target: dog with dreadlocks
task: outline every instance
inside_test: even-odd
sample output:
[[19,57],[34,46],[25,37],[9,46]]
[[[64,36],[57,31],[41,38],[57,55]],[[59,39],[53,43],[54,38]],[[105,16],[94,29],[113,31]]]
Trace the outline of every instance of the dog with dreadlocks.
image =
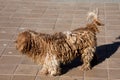
[[87,70],[91,69],[91,64],[90,64],[93,59],[93,58],[95,54],[97,43],[96,33],[99,32],[98,26],[101,26],[102,24],[98,18],[98,16],[96,12],[89,12],[88,15],[89,23],[86,24],[86,27],[80,28],[70,31],[59,32],[52,34],[38,33],[34,31],[28,30],[20,33],[17,38],[16,41],[16,46],[17,50],[21,52],[21,53],[26,55],[36,62],[37,63],[42,65],[41,73],[46,74],[50,74],[54,76],[57,75],[59,75],[61,72],[60,64],[64,64],[69,63],[77,57],[80,57],[83,63],[81,67],[81,70]]

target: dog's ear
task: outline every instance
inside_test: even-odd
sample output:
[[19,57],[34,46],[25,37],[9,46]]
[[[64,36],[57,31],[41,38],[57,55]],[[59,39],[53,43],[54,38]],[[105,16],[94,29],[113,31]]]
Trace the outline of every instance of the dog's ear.
[[23,32],[18,35],[18,37],[16,41],[16,47],[19,51],[24,53],[29,50],[30,50],[31,46],[31,34],[27,31]]

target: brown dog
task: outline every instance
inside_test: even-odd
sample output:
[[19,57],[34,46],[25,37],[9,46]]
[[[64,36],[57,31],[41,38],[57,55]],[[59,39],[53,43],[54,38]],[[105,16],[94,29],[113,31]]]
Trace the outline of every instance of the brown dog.
[[52,75],[57,75],[61,73],[60,65],[61,63],[65,64],[70,62],[77,57],[80,56],[83,62],[83,64],[81,67],[82,70],[89,70],[91,67],[90,63],[94,56],[96,48],[97,43],[96,32],[100,32],[99,31],[97,27],[98,26],[102,25],[101,24],[96,13],[92,12],[91,11],[88,15],[88,19],[92,18],[91,19],[92,23],[87,24],[85,28],[79,28],[75,30],[71,31],[59,32],[60,33],[50,34],[38,33],[33,31],[27,30],[29,31],[25,31],[19,34],[16,41],[16,46],[17,50],[28,56],[33,59],[36,63],[43,65],[43,67],[41,71],[41,73],[46,74],[50,73]]

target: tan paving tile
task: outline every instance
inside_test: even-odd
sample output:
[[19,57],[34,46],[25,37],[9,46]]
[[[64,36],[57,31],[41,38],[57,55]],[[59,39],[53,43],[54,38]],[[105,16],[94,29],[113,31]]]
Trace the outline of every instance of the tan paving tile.
[[22,59],[21,64],[25,64],[32,65],[36,65],[36,63],[28,57],[27,56],[23,56]]
[[113,68],[118,69],[120,68],[120,59],[118,58],[110,58],[109,61],[109,68]]
[[6,27],[2,28],[4,27],[0,28],[0,33],[4,33],[15,34],[17,30],[17,28],[13,28],[9,27],[11,28],[4,28]]
[[8,46],[10,41],[6,40],[1,40],[0,38],[0,48],[4,48]]
[[119,10],[119,4],[117,3],[113,3],[109,4],[105,4],[105,7],[106,11],[114,11]]
[[97,8],[95,7],[97,7],[101,9],[101,8],[104,9],[104,3],[91,3],[91,7]]
[[111,25],[116,25],[114,26],[119,25],[120,25],[119,21],[117,20],[113,20],[109,21],[106,21],[106,24]]
[[0,26],[4,28],[7,27],[11,28],[14,27],[19,27],[21,24],[21,22],[14,23],[4,22],[0,24]]
[[9,43],[7,47],[7,48],[11,48],[12,49],[13,48],[16,52],[16,48],[15,41],[17,37],[17,34],[19,33],[15,34],[13,38]]
[[72,77],[66,76],[62,76],[62,78],[61,76],[59,80],[75,80],[71,78]]
[[52,18],[53,19],[47,18],[42,18],[38,19],[27,19],[26,18],[25,23],[34,23],[36,24],[39,23],[37,24],[42,23],[56,23],[56,19]]
[[14,75],[12,79],[13,80],[35,80],[35,76],[31,76],[23,75]]
[[19,75],[30,75],[35,76],[37,74],[38,70],[39,67],[34,65],[19,65],[16,70],[14,74]]
[[104,61],[99,63],[92,68],[101,68],[99,69],[103,68],[101,69],[107,69],[107,60]]
[[27,25],[27,24],[24,25],[27,27],[23,27],[21,26],[18,30],[18,32],[16,36],[17,38],[18,33],[19,33],[27,30],[36,30],[36,27]]
[[[110,25],[105,27],[107,27],[107,30],[120,30],[120,29],[119,25]],[[118,16],[117,15],[117,17],[118,17]],[[116,19],[116,18],[115,17],[115,19]],[[120,20],[120,19],[119,18],[119,20]]]
[[5,16],[1,16],[3,17],[0,17],[0,23],[7,22],[11,21],[10,20],[10,18]]
[[115,42],[119,42],[120,40],[116,38],[120,37],[118,36],[119,37],[113,36],[109,36],[111,37],[106,37],[106,42],[109,44],[114,44]]
[[[63,0],[61,1],[55,0],[49,1],[51,0],[35,0],[37,1],[29,0],[22,0],[24,1],[18,0],[1,0],[0,3],[0,55],[0,75],[0,80],[9,80],[13,74],[14,75],[13,80],[21,80],[21,79],[25,80],[27,79],[34,80],[36,75],[37,75],[36,80],[83,80],[83,73],[78,71],[77,68],[70,70],[66,73],[65,74],[58,77],[45,76],[37,74],[38,70],[38,66],[31,61],[30,60],[30,59],[23,56],[22,58],[22,62],[20,63],[21,58],[18,58],[18,53],[16,50],[13,42],[18,33],[27,29],[36,30],[37,32],[41,32],[50,33],[62,31],[71,30],[75,29],[81,26],[85,27],[86,19],[86,13],[96,8],[96,7],[99,8],[99,16],[103,23],[105,23],[105,26],[99,27],[101,33],[97,34],[98,38],[98,48],[100,48],[101,49],[96,52],[99,52],[98,55],[101,60],[102,58],[101,63],[100,63],[93,68],[92,70],[85,72],[84,80],[108,80],[106,79],[112,80],[118,80],[120,79],[119,74],[119,52],[120,52],[118,47],[120,43],[113,43],[113,41],[118,42],[120,42],[114,39],[119,36],[119,28],[120,22],[119,24],[120,16],[119,18],[120,8],[120,4],[118,3],[110,3],[114,0],[110,0],[109,3],[94,3],[92,1],[94,0],[89,0],[89,2],[91,3],[84,3],[78,2],[81,0],[75,0],[77,1],[72,0],[68,1]],[[18,66],[16,70],[16,65],[12,65],[14,64],[18,64]],[[109,70],[109,74],[108,75],[107,70]],[[106,68],[109,66],[110,69]],[[104,59],[109,58],[106,60]],[[102,1],[98,1],[102,2],[103,0]]]
[[3,53],[3,55],[7,55],[5,56],[10,55],[13,56],[11,55],[16,56],[22,56],[19,54],[21,53],[17,51],[15,47],[8,47],[10,48],[6,48]]
[[32,19],[40,19],[43,14],[44,13],[32,13],[27,15],[23,18]]
[[31,14],[29,13],[17,13],[17,12],[13,14],[12,17],[15,18],[27,18],[25,17]]
[[37,6],[30,12],[33,13],[38,13],[43,14],[46,10],[48,8],[37,7]]
[[65,13],[63,14],[59,14],[59,18],[71,18],[72,19],[73,18],[73,14],[68,13],[70,14]]
[[7,64],[0,64],[0,74],[2,75],[7,74],[11,74],[12,75],[13,74],[15,70],[17,65]]
[[12,76],[11,78],[11,75],[0,75],[0,80],[11,80]]
[[52,19],[50,18],[57,19],[59,15],[59,14],[54,13],[56,14],[52,13],[54,14],[45,13],[40,17],[43,18],[48,18]]
[[55,76],[57,77],[46,75],[48,76],[42,75],[38,75],[35,80],[59,80],[59,76]]
[[48,7],[44,13],[45,14],[57,14],[55,15],[59,14],[59,9],[50,9]]
[[109,11],[111,12],[106,12],[107,16],[106,14],[106,20],[109,21],[115,21],[120,20],[120,16],[119,15],[120,11]]
[[107,80],[107,78],[85,78],[85,80]]
[[93,69],[86,72],[85,75],[86,79],[87,77],[94,78],[103,78],[107,79],[108,77],[107,69],[103,69],[93,68]]
[[0,48],[0,56],[3,54],[4,48]]
[[19,56],[1,56],[0,59],[0,65],[3,64],[19,64],[21,61],[21,57]]
[[70,22],[69,24],[63,23],[64,24],[60,24],[59,23],[55,25],[54,32],[59,32],[66,31],[70,30],[71,26]]
[[63,24],[66,23],[67,24],[72,23],[72,18],[65,18],[67,19],[63,18],[58,18],[56,23],[62,24],[63,22]]
[[103,37],[98,36],[97,39],[97,43],[98,45],[102,43],[105,44],[106,43],[106,39],[103,35]]
[[109,79],[112,80],[117,80],[118,79],[119,80],[120,78],[120,73],[119,75],[120,69],[110,69],[109,72]]
[[89,12],[85,10],[76,10],[74,14],[73,13],[73,18],[77,19],[75,18],[79,19],[83,19],[86,20],[86,18],[87,14],[85,14]]
[[70,70],[63,75],[64,76],[65,76],[78,77],[79,77],[83,78],[84,74],[85,73],[78,68],[73,68],[75,69]]
[[24,22],[24,19],[22,18],[17,17],[19,18],[17,18],[13,17],[11,18],[10,19],[10,23],[19,23],[17,22],[22,23]]
[[120,58],[120,53],[119,55],[120,52],[115,52],[112,56],[111,54],[111,58]]
[[80,77],[76,77],[66,76],[62,76],[58,79],[61,80],[82,80],[84,79]]
[[112,36],[117,37],[119,36],[119,34],[120,30],[107,30],[106,32],[106,36],[114,37]]
[[[38,29],[35,29],[39,32],[42,31],[43,30],[52,30],[54,28],[55,24],[56,23],[41,23],[37,25],[40,26],[36,28]],[[39,30],[40,30],[40,31],[39,31]]]
[[37,27],[36,32],[37,32],[49,34],[53,34],[54,32],[54,30],[49,29],[51,30],[45,29],[46,30],[38,28]]
[[3,40],[12,40],[12,39],[14,35],[13,34],[5,33],[1,33],[0,35],[0,39]]
[[76,3],[74,6],[76,7],[73,9],[78,10],[89,10],[90,5],[88,4],[90,3]]

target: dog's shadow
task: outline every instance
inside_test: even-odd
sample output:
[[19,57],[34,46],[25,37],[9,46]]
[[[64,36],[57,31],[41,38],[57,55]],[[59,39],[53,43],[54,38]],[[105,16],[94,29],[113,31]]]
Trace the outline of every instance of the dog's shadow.
[[[114,42],[110,44],[107,44],[99,46],[96,48],[96,53],[97,57],[95,56],[93,60],[91,62],[92,68],[98,64],[99,64],[105,60],[107,58],[108,58],[114,54],[118,49],[120,45],[120,41],[116,42]],[[61,68],[62,66],[62,74],[64,74],[70,70],[71,69],[82,65],[82,62],[80,61],[80,57],[78,57],[70,63],[66,65],[62,65]],[[116,38],[116,39],[120,39],[120,36]]]

